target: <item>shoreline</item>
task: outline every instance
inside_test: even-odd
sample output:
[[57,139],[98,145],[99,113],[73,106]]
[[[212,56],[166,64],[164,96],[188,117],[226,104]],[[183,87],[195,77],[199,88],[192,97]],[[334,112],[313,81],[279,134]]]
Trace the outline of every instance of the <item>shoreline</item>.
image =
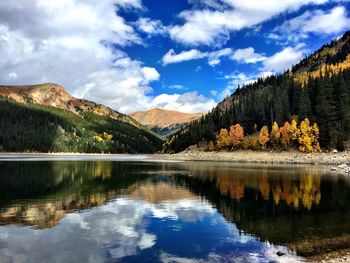
[[196,151],[189,151],[173,154],[154,154],[153,157],[161,159],[183,161],[205,161],[224,162],[262,164],[298,164],[321,165],[339,165],[343,164],[350,165],[350,152],[346,151],[342,152],[316,153],[303,153],[296,151],[266,152],[260,151],[252,151],[248,150],[246,151],[240,150],[231,152],[225,151],[212,152]]
[[279,152],[267,151],[253,151],[249,150],[227,151],[216,151],[209,152],[194,150],[171,154],[112,154],[90,153],[39,153],[17,152],[0,152],[0,161],[15,160],[37,160],[41,159],[64,160],[68,158],[70,159],[87,160],[131,160],[140,161],[144,160],[149,161],[167,161],[171,162],[176,161],[196,161],[221,162],[263,164],[296,164],[319,165],[325,165],[329,166],[345,164],[350,166],[350,151],[339,152],[307,153],[303,153],[296,151],[283,151]]

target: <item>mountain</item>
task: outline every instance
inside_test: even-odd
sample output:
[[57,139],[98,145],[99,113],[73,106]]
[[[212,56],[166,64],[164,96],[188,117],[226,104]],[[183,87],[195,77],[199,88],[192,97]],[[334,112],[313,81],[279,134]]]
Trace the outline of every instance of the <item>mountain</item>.
[[22,86],[0,86],[0,95],[5,96],[17,102],[26,104],[30,103],[54,107],[69,111],[74,113],[78,113],[82,111],[86,111],[103,116],[107,116],[115,120],[128,123],[138,128],[143,126],[127,115],[122,114],[104,105],[95,103],[91,101],[79,99],[72,96],[60,85],[52,83],[47,83],[45,84]]
[[161,135],[169,136],[177,131],[182,127],[186,125],[195,120],[199,119],[204,114],[200,113],[185,113],[176,111],[166,110],[158,108],[156,108],[146,111],[140,111],[129,114],[133,118],[153,131]]
[[154,152],[160,147],[162,140],[158,136],[130,117],[113,110],[106,106],[89,101],[78,99],[72,96],[60,85],[48,83],[39,85],[25,86],[0,86],[0,151],[27,151],[50,152],[96,152],[129,153],[141,152],[146,153]]
[[342,37],[327,44],[282,74],[258,80],[239,88],[220,103],[209,113],[201,119],[193,123],[183,130],[173,135],[164,145],[163,150],[167,152],[178,152],[202,140],[215,140],[221,128],[228,128],[234,124],[239,123],[243,126],[245,134],[253,134],[260,130],[262,126],[271,127],[273,122],[283,125],[285,121],[290,121],[294,119],[301,120],[307,117],[312,122],[318,123],[320,133],[319,138],[321,147],[331,149],[336,148],[340,150],[344,149],[346,141],[350,139],[350,31],[348,31]]

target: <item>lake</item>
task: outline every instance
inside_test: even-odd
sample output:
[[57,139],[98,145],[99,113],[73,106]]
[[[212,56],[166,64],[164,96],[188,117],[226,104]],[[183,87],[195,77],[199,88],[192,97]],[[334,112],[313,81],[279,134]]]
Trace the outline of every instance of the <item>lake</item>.
[[142,157],[133,159],[93,158],[41,158],[33,159],[29,157],[15,158],[10,157],[0,162],[0,262],[194,262],[298,262],[309,256],[330,250],[350,247],[350,177],[331,173],[328,168],[312,166],[245,165],[209,162],[154,162]]

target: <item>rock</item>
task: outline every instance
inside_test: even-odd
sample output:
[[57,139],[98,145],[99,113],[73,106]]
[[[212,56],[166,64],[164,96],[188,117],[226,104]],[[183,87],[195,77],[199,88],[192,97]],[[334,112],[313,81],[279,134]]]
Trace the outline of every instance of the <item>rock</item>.
[[287,253],[281,252],[283,251],[278,251],[276,254],[280,257],[286,254]]
[[335,148],[332,152],[333,153],[337,153],[338,152]]

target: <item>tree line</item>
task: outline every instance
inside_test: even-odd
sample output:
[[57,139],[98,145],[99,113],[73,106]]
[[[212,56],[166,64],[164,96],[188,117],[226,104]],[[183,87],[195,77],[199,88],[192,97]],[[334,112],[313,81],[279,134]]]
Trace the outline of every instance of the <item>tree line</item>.
[[299,121],[307,118],[310,122],[318,124],[319,132],[319,143],[321,148],[343,150],[345,141],[349,139],[350,131],[350,69],[345,69],[336,73],[332,72],[326,67],[319,77],[314,78],[309,76],[305,83],[301,83],[295,79],[294,75],[290,70],[279,76],[272,76],[265,79],[259,79],[255,82],[238,89],[209,113],[197,121],[184,128],[170,138],[163,146],[163,150],[169,152],[179,152],[202,140],[215,141],[221,128],[229,129],[232,124],[239,123],[247,134],[252,134],[264,126],[271,127],[274,122],[282,124],[294,120]]

